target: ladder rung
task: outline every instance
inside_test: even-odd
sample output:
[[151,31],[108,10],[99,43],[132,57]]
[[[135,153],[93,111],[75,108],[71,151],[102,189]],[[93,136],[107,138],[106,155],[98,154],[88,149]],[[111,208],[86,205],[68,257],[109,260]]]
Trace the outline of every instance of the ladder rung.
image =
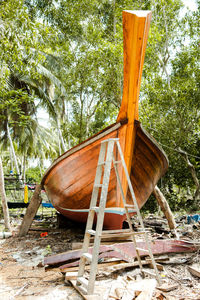
[[108,238],[117,237],[126,236],[130,236],[134,234],[134,233],[130,231],[130,232],[121,233],[117,234],[118,233],[113,234],[109,233],[111,234],[103,234],[99,237],[104,238]]
[[87,259],[87,261],[91,262],[92,260],[92,254],[88,253],[83,253],[82,256],[83,257]]
[[96,231],[91,229],[90,229],[86,231],[88,232],[87,233],[94,236],[96,235]]
[[117,164],[121,163],[121,160],[117,160],[119,161],[115,161],[112,163]]
[[157,277],[158,276],[154,273],[144,269],[141,270],[141,271],[146,274],[150,275],[151,276]]
[[134,208],[135,210],[135,206],[132,204],[125,204],[125,208]]
[[88,286],[88,280],[86,278],[82,277],[77,277],[77,282],[81,284],[85,287],[87,288]]
[[136,209],[131,209],[130,211],[128,210],[129,215],[131,213],[137,213],[137,210]]
[[149,254],[149,250],[137,247],[136,246],[136,250],[141,251],[148,252]]
[[94,184],[94,187],[97,188],[102,187],[104,185],[102,184]]
[[116,233],[117,234],[126,232],[130,232],[130,229],[117,229],[113,230],[104,230],[103,229],[102,234],[112,234]]
[[99,163],[98,162],[98,166],[101,166],[106,164],[106,162],[104,161]]
[[149,232],[147,231],[139,231],[135,232],[134,230],[134,234],[136,235],[145,234]]
[[102,231],[102,233],[100,237],[103,238],[107,238],[116,237],[125,236],[138,235],[147,233],[147,231],[136,232],[132,230],[128,229],[123,229],[121,230],[108,230]]
[[91,206],[90,211],[93,211],[98,212],[99,208],[100,207],[92,207]]

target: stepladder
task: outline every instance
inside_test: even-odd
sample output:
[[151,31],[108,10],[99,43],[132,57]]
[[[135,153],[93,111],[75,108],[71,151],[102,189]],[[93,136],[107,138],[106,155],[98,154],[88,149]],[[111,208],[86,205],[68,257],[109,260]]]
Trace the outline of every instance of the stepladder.
[[[88,295],[94,294],[95,283],[98,264],[99,250],[102,237],[117,236],[120,234],[120,236],[130,234],[136,253],[136,257],[143,277],[147,274],[156,278],[159,284],[161,283],[159,274],[151,248],[151,243],[149,237],[149,233],[145,230],[143,221],[137,201],[134,192],[126,165],[118,138],[111,138],[101,142],[99,157],[96,172],[90,204],[84,238],[77,279],[76,286],[83,294]],[[114,165],[114,168],[119,188],[123,202],[124,210],[127,220],[129,228],[128,230],[103,230],[103,225],[110,178],[111,169]],[[127,203],[125,194],[123,190],[119,169],[120,163],[125,175],[132,200],[131,204]],[[140,253],[142,252],[149,256],[154,272],[146,271],[143,267]],[[131,215],[134,212],[138,219],[140,225],[141,231],[138,232],[134,231],[132,224]],[[137,236],[140,236],[140,240],[141,242],[141,235],[146,245],[145,249],[138,247]],[[90,264],[89,278],[85,278],[85,268],[86,264]],[[90,240],[92,236],[94,239],[92,254],[89,250]],[[94,224],[95,214],[97,215],[96,227],[94,230]]]

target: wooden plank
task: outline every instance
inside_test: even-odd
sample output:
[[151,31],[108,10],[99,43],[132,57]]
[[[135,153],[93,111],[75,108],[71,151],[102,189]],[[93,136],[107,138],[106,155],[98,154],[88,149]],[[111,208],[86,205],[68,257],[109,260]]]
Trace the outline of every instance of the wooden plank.
[[[123,263],[123,261],[119,260],[116,261],[108,262],[98,264],[98,270],[105,269],[105,268],[117,265]],[[67,273],[74,272],[78,272],[79,266],[66,268],[62,268],[62,266],[60,266],[59,269],[60,272],[64,273],[69,272]],[[85,268],[85,270],[90,270],[90,265],[86,265]]]
[[194,268],[196,267],[188,266],[188,270],[189,270],[191,274],[199,278],[200,278],[200,269]]
[[[173,240],[169,239],[167,240],[155,240],[151,245],[153,254],[157,254],[174,253],[193,252],[197,251],[197,247],[194,244],[187,241],[177,240]],[[126,257],[125,262],[128,259],[132,260],[136,256],[136,252],[132,242],[127,242],[123,243],[120,243],[112,245],[102,245],[100,248],[100,257],[105,257],[114,250],[118,255],[121,255],[121,259],[125,259],[123,258]],[[44,265],[53,265],[61,263],[66,263],[72,260],[77,260],[77,265],[80,257],[81,251],[77,250],[73,251],[70,251],[46,257],[44,257]],[[138,248],[145,248],[146,243],[142,241],[138,241]],[[93,248],[89,248],[89,252],[91,252]],[[144,255],[146,254],[141,254]]]
[[[164,271],[164,267],[160,264],[156,263],[156,266],[159,271]],[[148,266],[152,269],[154,269],[152,262],[151,264],[150,262]]]
[[96,286],[95,289],[94,294],[92,295],[87,295],[81,290],[82,289],[76,286],[76,281],[74,280],[70,280],[70,281],[73,286],[77,291],[83,298],[83,299],[88,300],[101,300],[105,298],[103,297],[107,289],[107,288],[102,287],[104,286],[98,286],[100,287]]
[[20,237],[25,236],[28,232],[33,220],[34,216],[35,216],[40,205],[42,201],[42,199],[40,195],[41,191],[41,185],[36,185],[35,190],[32,197],[29,205],[26,210],[26,212],[19,230],[18,236]]
[[161,285],[156,288],[164,292],[169,292],[173,290],[178,288],[180,286],[177,284],[169,284],[165,283]]

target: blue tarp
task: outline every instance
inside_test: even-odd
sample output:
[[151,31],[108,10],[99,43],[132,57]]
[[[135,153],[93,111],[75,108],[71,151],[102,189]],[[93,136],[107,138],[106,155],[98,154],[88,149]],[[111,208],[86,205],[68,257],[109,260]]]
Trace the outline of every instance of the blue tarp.
[[194,214],[196,215],[191,215],[187,216],[187,224],[188,224],[196,222],[196,223],[199,222],[200,222],[200,215],[198,214]]
[[44,207],[51,208],[49,207],[54,208],[52,204],[50,203],[42,203],[42,206]]

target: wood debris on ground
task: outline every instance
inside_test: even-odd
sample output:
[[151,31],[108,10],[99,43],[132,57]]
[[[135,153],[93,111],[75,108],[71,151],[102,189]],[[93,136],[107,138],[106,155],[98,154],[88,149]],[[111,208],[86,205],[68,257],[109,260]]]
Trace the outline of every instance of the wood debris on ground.
[[[34,300],[38,297],[42,299],[69,299],[78,300],[83,298],[74,288],[73,285],[76,281],[78,266],[65,267],[62,269],[59,264],[45,268],[43,264],[43,257],[46,256],[45,261],[50,256],[59,255],[64,251],[69,254],[74,252],[73,248],[80,252],[84,233],[84,228],[69,223],[67,228],[60,229],[56,227],[56,222],[51,222],[52,226],[47,225],[42,220],[38,221],[34,221],[28,236],[21,238],[14,236],[6,240],[1,240],[0,257],[1,280],[2,284],[0,288],[0,298],[5,299],[10,299],[14,296],[17,300],[29,297]],[[198,275],[200,271],[199,252],[200,228],[195,224],[187,224],[186,217],[181,221],[175,220],[179,226],[178,230],[181,240],[184,239],[193,248],[193,252],[169,253],[165,253],[154,254],[156,262],[160,267],[159,272],[164,283],[160,286],[151,285],[152,289],[152,295],[147,294],[148,291],[142,290],[141,286],[147,286],[153,279],[149,277],[142,279],[137,261],[130,262],[127,254],[122,257],[115,258],[111,257],[102,257],[99,262],[96,283],[97,290],[103,290],[103,299],[125,299],[123,300],[134,299],[171,300],[176,299],[181,300],[200,299],[200,279]],[[161,240],[164,244],[174,240],[172,233],[168,230],[167,223],[161,217],[149,216],[145,219],[146,227],[149,222],[149,231],[151,231],[152,240]],[[145,268],[150,271],[151,263],[148,257],[143,256],[142,260]],[[115,245],[130,243],[129,237],[127,240],[117,241]],[[102,246],[110,247],[115,241],[104,242]],[[41,232],[48,232],[48,235],[41,237]],[[162,228],[161,233],[158,233],[158,226]],[[116,246],[114,251],[121,249]],[[61,265],[67,264],[64,260]],[[138,228],[136,222],[134,227]],[[188,250],[188,247],[183,247]]]

